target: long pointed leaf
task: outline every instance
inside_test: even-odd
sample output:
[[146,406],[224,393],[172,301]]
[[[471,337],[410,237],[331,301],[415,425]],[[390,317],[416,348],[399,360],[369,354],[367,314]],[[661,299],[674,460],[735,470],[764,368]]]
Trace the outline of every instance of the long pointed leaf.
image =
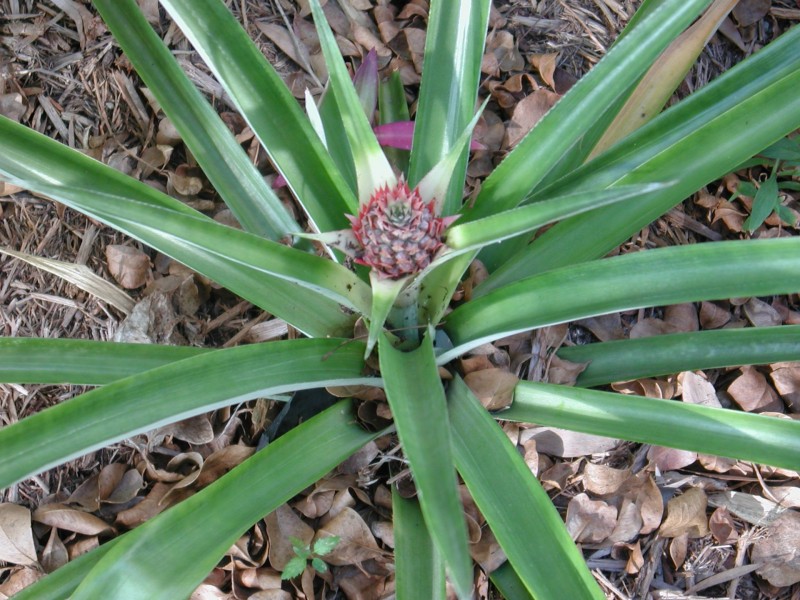
[[276,240],[299,231],[300,228],[254,166],[230,131],[184,73],[167,48],[146,21],[134,0],[95,0],[94,4],[139,74],[173,123],[205,174],[225,201],[245,230]]
[[293,340],[238,347],[206,353],[147,371],[94,390],[38,413],[0,430],[0,444],[3,459],[0,463],[0,488],[111,443],[159,426],[215,409],[262,396],[347,382],[369,382],[360,374],[363,367],[363,345],[358,343],[342,345],[342,340]]
[[467,549],[467,531],[457,487],[457,481],[453,460],[445,396],[434,359],[433,347],[430,335],[425,336],[420,347],[412,352],[403,352],[392,347],[385,333],[379,340],[380,365],[386,393],[397,430],[417,486],[422,512],[430,534],[447,567],[450,579],[460,598],[470,598],[472,585],[472,562]]
[[[341,311],[340,303],[363,312],[368,311],[370,294],[368,286],[350,271],[328,260],[221,225],[163,194],[44,136],[0,116],[0,173],[24,187],[54,198],[78,210],[113,226],[177,259],[267,310],[282,317],[306,333],[322,336],[345,332],[354,319]],[[302,286],[328,296],[322,299],[315,294],[299,301],[297,292]]]
[[161,2],[220,82],[267,151],[270,157],[308,213],[312,221],[320,231],[340,230],[348,225],[344,213],[357,211],[355,198],[298,104],[275,70],[267,61],[221,0],[164,0]]
[[658,8],[612,48],[603,59],[572,88],[536,125],[485,181],[473,209],[465,212],[465,218],[471,220],[514,207],[524,199],[549,172],[572,146],[580,142],[585,132],[599,116],[635,83],[655,59],[679,33],[689,25],[710,0],[665,0]]
[[[412,184],[419,182],[433,167],[447,156],[473,117],[480,78],[480,68],[487,28],[490,2],[486,0],[460,0],[456,2],[431,2],[419,98],[409,174]],[[452,180],[445,199],[440,199],[444,215],[451,215],[460,209],[468,151],[464,149],[454,168]]]
[[187,598],[242,534],[256,522],[314,482],[378,434],[364,431],[356,425],[349,401],[344,400],[289,432],[200,492],[129,533],[101,559],[73,595],[72,599],[124,598],[128,600],[162,598]]
[[523,382],[517,385],[514,402],[508,410],[501,413],[504,420],[531,422],[604,436],[728,457],[790,469],[797,469],[797,458],[800,453],[800,422],[775,417],[667,400],[663,400],[547,384]]
[[102,385],[161,366],[212,351],[208,349],[192,347],[118,343],[84,340],[0,337],[0,382],[9,383],[71,384],[76,385]]
[[444,600],[446,596],[445,575],[445,566],[431,539],[423,518],[418,502],[412,499],[403,499],[394,486],[392,492],[393,525],[395,546],[396,593],[398,600],[412,600],[419,599]]
[[766,364],[788,361],[800,361],[800,325],[719,330],[672,334],[562,348],[558,353],[559,357],[573,362],[588,363],[586,368],[578,377],[577,386],[590,387],[620,381],[677,373],[688,370],[697,370],[755,364]]
[[800,238],[727,242],[656,249],[565,267],[523,280],[462,305],[448,315],[445,329],[456,347],[438,358],[443,363],[484,342],[537,327],[628,309],[703,300],[790,293],[800,291],[800,271],[796,257],[800,251]]
[[373,133],[341,56],[340,51],[320,5],[318,0],[311,0],[310,3],[321,46],[330,75],[330,83],[350,144],[357,176],[359,205],[363,205],[380,186],[394,182],[395,176]]
[[538,199],[569,193],[605,189],[610,186],[659,181],[674,181],[674,186],[653,193],[636,207],[621,205],[607,207],[572,218],[551,228],[491,276],[475,292],[480,295],[529,275],[602,256],[706,184],[736,168],[741,163],[800,126],[800,55],[796,50],[800,41],[800,28],[794,28],[687,99],[669,109],[592,162],[535,194]]
[[587,568],[582,555],[577,549],[549,497],[501,428],[493,420],[460,378],[455,378],[448,391],[449,411],[453,432],[454,455],[457,467],[477,505],[515,570],[535,598],[557,600],[564,598],[601,600],[605,597]]

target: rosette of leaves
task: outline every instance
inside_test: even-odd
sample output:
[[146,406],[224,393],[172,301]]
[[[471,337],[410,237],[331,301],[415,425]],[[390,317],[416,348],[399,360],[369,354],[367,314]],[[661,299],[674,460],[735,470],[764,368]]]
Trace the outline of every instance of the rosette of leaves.
[[[310,120],[220,0],[162,0],[162,5],[205,60],[263,145],[321,240],[348,228],[375,192],[403,176],[411,191],[431,183],[436,192],[421,193],[422,207],[435,200],[432,257],[383,279],[347,269],[339,252],[326,259],[308,251],[308,242],[214,111],[190,83],[132,0],[95,0],[94,5],[244,230],[228,228],[149,187],[6,119],[0,117],[0,176],[83,212],[174,258],[297,328],[309,338],[217,350],[138,346],[65,340],[0,339],[1,381],[84,384],[97,388],[0,430],[0,486],[6,486],[82,454],[171,421],[262,396],[303,389],[357,384],[383,386],[419,493],[418,500],[395,499],[396,587],[398,598],[444,598],[446,575],[460,598],[470,598],[473,573],[457,484],[460,475],[509,560],[491,575],[498,587],[519,598],[604,598],[549,498],[499,427],[457,375],[444,384],[438,370],[483,343],[540,327],[622,310],[702,300],[795,293],[800,289],[800,240],[792,238],[708,243],[605,257],[612,249],[701,187],[730,171],[800,126],[800,29],[794,28],[705,87],[610,144],[607,132],[644,76],[709,4],[711,0],[648,0],[606,56],[574,86],[499,165],[467,206],[462,197],[469,132],[474,120],[489,0],[432,1],[412,149],[407,167],[397,173],[380,149],[317,0],[310,3],[330,73],[330,90],[318,110],[308,105]],[[283,436],[190,499],[61,568],[19,595],[23,598],[186,598],[244,531],[379,434],[358,427],[346,399]],[[794,326],[675,335],[589,345],[579,357],[590,364],[575,387],[520,381],[504,418],[732,457],[794,469],[800,449],[800,422],[587,389],[612,381],[710,367],[798,360],[800,331]],[[477,254],[490,272],[471,298],[443,317],[461,277]],[[365,377],[365,344],[349,340],[358,317],[369,323],[369,344],[376,343],[381,372]],[[396,79],[383,84],[381,115],[389,118],[401,95]],[[377,261],[360,256],[374,271]]]

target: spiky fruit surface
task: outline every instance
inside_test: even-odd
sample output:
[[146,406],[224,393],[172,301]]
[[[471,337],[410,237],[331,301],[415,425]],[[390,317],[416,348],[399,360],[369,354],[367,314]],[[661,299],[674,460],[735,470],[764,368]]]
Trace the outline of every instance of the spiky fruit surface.
[[429,265],[442,245],[441,236],[450,220],[438,217],[435,212],[434,201],[424,203],[417,189],[411,190],[402,178],[394,187],[384,186],[379,188],[361,208],[358,217],[351,217],[353,233],[360,246],[356,261],[372,268],[385,277],[395,279],[420,272]]

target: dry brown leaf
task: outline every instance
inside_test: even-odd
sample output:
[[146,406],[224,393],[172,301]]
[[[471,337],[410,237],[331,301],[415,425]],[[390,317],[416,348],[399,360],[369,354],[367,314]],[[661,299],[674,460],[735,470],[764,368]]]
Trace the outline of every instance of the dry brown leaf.
[[739,464],[738,460],[725,457],[703,454],[698,454],[697,459],[700,464],[707,470],[719,473],[726,473],[734,469]]
[[709,499],[709,504],[716,507],[725,507],[733,514],[739,518],[753,525],[761,526],[773,523],[787,508],[765,498],[737,491],[729,491],[712,495]]
[[703,329],[714,329],[721,328],[730,321],[731,317],[730,312],[713,302],[703,301],[701,304],[699,319]]
[[793,511],[787,511],[782,515],[766,529],[766,535],[756,540],[751,551],[751,562],[765,564],[756,572],[776,587],[790,586],[800,581],[800,513]]
[[480,539],[469,545],[469,550],[472,557],[486,573],[491,573],[502,565],[507,559],[503,551],[491,530],[487,527],[482,529]]
[[6,580],[0,586],[0,598],[4,599],[10,598],[16,594],[45,576],[39,569],[31,567],[24,567],[12,571]]
[[619,444],[619,440],[550,427],[534,427],[524,431],[520,436],[520,444],[535,438],[538,452],[552,456],[568,458],[583,456],[610,451]]
[[534,54],[528,57],[530,62],[538,71],[543,80],[552,90],[556,90],[556,83],[554,77],[555,72],[559,55],[558,53],[549,53],[547,54]]
[[66,502],[71,503],[77,503],[89,512],[97,511],[103,503],[122,504],[132,500],[143,486],[142,476],[137,470],[133,469],[122,463],[115,463],[106,466],[97,474],[84,481],[70,496]]
[[678,375],[678,381],[681,385],[682,389],[682,401],[689,403],[718,408],[722,407],[716,395],[716,391],[714,387],[705,377],[700,374],[686,371]]
[[620,393],[627,394],[631,394],[658,399],[671,399],[677,394],[678,388],[673,378],[663,379],[652,379],[649,378],[632,381],[615,383],[611,385],[612,389]]
[[602,501],[591,500],[584,492],[573,497],[568,504],[566,519],[566,527],[573,540],[577,543],[589,543],[594,544],[602,542],[613,532],[617,522],[617,509]]
[[638,573],[644,565],[644,560],[639,541],[631,544],[615,544],[612,550],[612,557],[616,559],[627,558],[625,568],[625,572],[630,575],[634,575]]
[[662,471],[679,470],[693,463],[697,458],[697,453],[690,451],[656,446],[652,446],[648,452],[648,459]]
[[732,13],[740,27],[747,27],[756,23],[766,16],[770,9],[772,4],[771,0],[740,0],[737,5],[733,8]]
[[770,488],[770,493],[773,498],[781,504],[779,505],[789,508],[800,508],[800,488],[793,486],[778,486]]
[[589,463],[584,467],[583,478],[584,488],[588,491],[603,496],[607,496],[616,493],[620,488],[631,476],[630,469],[615,469],[602,464]]
[[34,542],[31,521],[31,513],[27,508],[11,503],[1,503],[0,508],[0,560],[17,565],[37,565],[37,557]]
[[699,321],[697,308],[694,303],[680,303],[682,304],[671,305],[667,306],[664,313],[664,320],[673,325],[679,332],[690,332],[699,330]]
[[54,571],[67,563],[69,559],[68,552],[64,544],[58,535],[56,527],[51,529],[47,543],[42,551],[42,558],[41,563],[46,573],[50,573]]
[[800,364],[795,362],[793,363],[779,363],[771,365],[771,371],[770,376],[779,394],[787,405],[791,412],[800,412]]
[[641,531],[643,524],[643,520],[639,508],[633,501],[628,498],[624,498],[618,512],[617,524],[609,536],[607,541],[611,543],[629,542],[634,540]]
[[212,453],[204,462],[201,467],[197,480],[198,487],[202,488],[215,481],[240,464],[255,453],[255,448],[250,446],[235,444],[223,448]]
[[60,504],[48,504],[41,506],[35,510],[32,516],[34,521],[64,530],[91,536],[108,534],[114,531],[113,527],[94,515]]
[[544,88],[540,88],[516,104],[506,131],[505,148],[512,149],[523,138],[560,98],[558,94]]
[[259,590],[264,590],[281,589],[282,584],[281,575],[278,571],[267,567],[260,567],[258,568],[246,568],[236,571],[235,576],[240,584],[248,588]]
[[718,544],[734,544],[739,536],[734,520],[727,508],[723,507],[718,507],[712,514],[709,520],[709,527],[712,534]]
[[743,308],[745,314],[750,322],[756,327],[765,327],[779,325],[784,321],[778,311],[768,303],[756,298],[750,298]]
[[630,339],[636,339],[668,334],[680,332],[676,326],[661,319],[653,318],[643,318],[636,323],[631,329],[630,334]]
[[314,530],[299,518],[288,505],[283,504],[265,518],[265,522],[269,541],[269,559],[271,567],[282,572],[286,565],[295,555],[290,538],[297,538],[305,544],[310,544],[314,536]]
[[18,91],[6,94],[0,94],[0,114],[14,121],[19,122],[27,110],[25,98]]
[[333,536],[338,536],[341,540],[332,551],[323,559],[330,564],[338,566],[358,564],[381,556],[381,552],[367,524],[357,512],[349,507],[345,507],[332,519],[318,530],[314,537],[315,541],[321,538]]
[[170,506],[170,504],[162,501],[162,500],[170,490],[170,486],[164,483],[156,482],[146,497],[136,505],[117,514],[115,523],[119,526],[127,528],[132,528],[143,523],[154,516],[158,514]]
[[605,315],[583,319],[576,323],[587,329],[598,338],[598,340],[604,342],[624,338],[625,336],[621,321],[621,317],[619,313],[613,313],[615,314]]
[[383,542],[383,544],[393,549],[395,545],[394,536],[393,523],[390,521],[377,521],[372,524],[371,531],[375,537]]
[[168,184],[179,194],[186,197],[193,197],[200,193],[203,187],[203,181],[198,168],[185,164],[177,166],[174,172],[169,174]]
[[733,381],[727,390],[734,401],[743,409],[748,412],[779,411],[783,407],[782,403],[768,383],[764,375],[753,366],[745,366],[740,368],[742,374]]
[[465,374],[464,381],[487,410],[499,410],[507,407],[512,403],[514,390],[519,380],[515,375],[502,368],[490,368]]
[[547,371],[547,379],[548,383],[572,386],[575,385],[578,377],[586,368],[589,363],[578,363],[565,360],[554,354],[551,357]]
[[254,594],[249,596],[247,600],[292,600],[292,595],[287,591],[280,589],[273,589],[269,590],[265,590],[259,591]]
[[677,537],[685,533],[691,538],[704,537],[708,532],[708,521],[706,516],[707,500],[705,492],[698,488],[690,488],[681,495],[673,498],[667,503],[667,516],[659,530],[659,535],[666,537]]
[[687,533],[683,533],[672,539],[669,545],[669,552],[672,562],[676,569],[678,569],[684,564],[688,550],[688,541],[689,537]]
[[150,270],[150,259],[144,252],[131,246],[119,245],[107,245],[105,250],[108,269],[110,273],[123,289],[133,289],[143,286],[147,281]]
[[[236,596],[232,593],[224,592],[216,586],[204,583],[194,590],[194,591],[188,600],[235,600]],[[254,598],[256,596],[250,596],[250,598]]]

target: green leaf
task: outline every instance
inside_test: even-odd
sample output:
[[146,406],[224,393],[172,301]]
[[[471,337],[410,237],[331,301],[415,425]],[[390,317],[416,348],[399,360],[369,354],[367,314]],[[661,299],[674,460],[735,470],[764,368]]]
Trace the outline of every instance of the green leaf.
[[743,224],[743,228],[751,232],[758,228],[777,207],[779,203],[777,180],[774,173],[761,183],[754,198],[751,213]]
[[506,562],[490,574],[491,581],[501,594],[503,598],[512,598],[516,600],[534,600],[514,569],[509,561]]
[[4,453],[0,465],[0,487],[5,487],[48,468],[120,440],[162,425],[219,408],[263,396],[296,390],[358,382],[369,383],[361,374],[363,367],[363,344],[338,340],[312,340],[305,339],[251,345],[208,352],[125,378],[47,409],[0,430],[0,447]]
[[162,4],[212,71],[265,148],[273,163],[285,177],[290,188],[306,210],[318,230],[326,231],[344,228],[348,225],[344,213],[357,211],[356,199],[300,107],[278,74],[226,7],[220,0],[162,0]]
[[[379,85],[379,118],[381,124],[393,123],[410,119],[404,88],[398,71],[393,71],[388,79]],[[398,171],[407,175],[409,162],[409,151],[395,148],[384,148],[384,152],[390,162]]]
[[88,552],[70,560],[67,564],[37,581],[14,595],[14,600],[40,600],[45,597],[49,600],[67,600],[75,589],[99,560],[113,548],[122,537],[104,543]]
[[440,555],[437,551],[427,528],[418,502],[413,499],[406,499],[400,496],[394,485],[392,491],[393,527],[395,542],[394,550],[396,581],[396,595],[399,600],[418,599],[445,600],[446,596],[445,567]]
[[254,166],[231,132],[185,74],[168,49],[148,24],[134,0],[96,0],[94,4],[134,67],[180,134],[182,139],[216,190],[224,200],[245,230],[276,240],[297,232],[300,228]]
[[430,534],[447,567],[451,582],[460,598],[465,599],[471,597],[472,579],[472,562],[467,549],[467,531],[457,486],[457,480],[453,461],[445,396],[434,359],[432,334],[425,336],[420,347],[412,352],[403,352],[393,348],[385,334],[381,336],[379,342],[380,367],[389,404],[401,442],[417,487],[423,515]]
[[605,597],[586,566],[584,559],[567,532],[561,517],[545,491],[501,428],[493,420],[461,379],[456,377],[448,389],[449,411],[453,434],[454,454],[456,465],[477,505],[515,570],[531,594],[536,598],[559,600],[563,598],[601,600]]
[[547,384],[521,382],[516,388],[514,402],[509,409],[500,413],[504,420],[529,422],[614,438],[728,457],[795,470],[800,449],[800,422],[776,417],[747,413],[735,410],[716,408],[670,400],[663,400]]
[[312,567],[319,573],[326,573],[328,569],[327,565],[322,559],[314,557],[311,561]]
[[337,546],[340,541],[340,536],[328,536],[326,537],[317,539],[313,547],[313,553],[319,556],[324,556],[330,553]]
[[800,361],[800,325],[716,330],[654,336],[646,338],[623,340],[561,348],[558,352],[559,358],[578,363],[588,363],[586,368],[578,377],[577,386],[590,387],[614,382],[665,375],[690,370],[701,370],[751,364],[766,364],[788,361]]
[[291,559],[288,562],[281,573],[281,580],[287,580],[296,577],[302,574],[305,569],[307,562],[305,557],[296,556]]
[[650,185],[620,186],[604,190],[579,192],[545,200],[466,223],[462,225],[456,224],[449,228],[446,234],[446,244],[454,250],[466,250],[479,248],[489,244],[498,242],[520,234],[532,231],[553,222],[607,205],[626,200],[634,199],[663,188],[667,184],[648,184]]
[[359,205],[364,204],[377,189],[385,184],[393,185],[396,179],[391,167],[381,149],[367,119],[358,96],[348,73],[332,31],[329,26],[318,0],[311,0],[310,3],[325,60],[330,76],[330,86],[336,98],[336,102],[349,140],[357,176]]
[[654,249],[565,267],[522,280],[461,305],[448,315],[445,328],[455,347],[439,357],[440,365],[480,344],[521,331],[587,317],[630,309],[694,301],[792,293],[800,291],[800,274],[796,258],[800,250],[800,238],[724,242]]
[[564,97],[545,115],[484,182],[473,209],[465,212],[465,219],[472,220],[515,207],[543,180],[570,148],[580,143],[585,133],[602,114],[642,76],[656,58],[680,32],[688,26],[710,0],[666,0],[613,47],[597,65],[576,83]]
[[[343,312],[340,305],[368,313],[371,293],[368,286],[349,270],[333,262],[220,224],[146,185],[124,175],[44,136],[0,116],[0,151],[0,172],[17,184],[50,197],[114,227],[182,262],[272,313],[280,316],[305,333],[321,336],[345,332],[352,327],[353,317]],[[298,302],[298,290],[303,288],[314,291]]]
[[796,52],[800,37],[800,28],[794,28],[687,99],[669,109],[595,160],[535,194],[534,198],[539,200],[562,194],[605,189],[611,186],[667,181],[676,182],[672,187],[653,193],[635,206],[627,204],[605,207],[567,220],[552,227],[501,268],[495,271],[474,293],[479,296],[527,276],[603,256],[704,185],[724,175],[777,139],[800,126],[800,96],[795,92],[800,86],[800,54]]
[[102,385],[161,366],[211,351],[203,348],[141,344],[129,344],[83,340],[0,337],[0,382],[87,385]]
[[97,564],[73,595],[73,600],[95,600],[99,598],[151,599],[156,598],[187,598],[243,533],[256,522],[314,482],[378,434],[365,432],[354,424],[355,416],[345,399],[282,436],[206,488],[125,535]]
[[[487,29],[490,2],[486,0],[460,0],[456,2],[431,2],[423,65],[409,175],[411,184],[415,184],[449,154],[473,117],[480,80],[480,69]],[[465,147],[453,168],[453,176],[445,199],[440,199],[444,215],[452,215],[460,209],[463,195],[463,184],[468,153]]]

